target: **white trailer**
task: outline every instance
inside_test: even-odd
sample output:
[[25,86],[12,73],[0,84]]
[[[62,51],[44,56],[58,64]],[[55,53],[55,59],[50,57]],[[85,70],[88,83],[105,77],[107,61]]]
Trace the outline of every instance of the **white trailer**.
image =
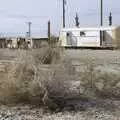
[[109,26],[107,27],[95,27],[79,28],[65,28],[61,29],[60,33],[59,42],[61,47],[111,47],[115,46],[115,45],[120,42],[114,42],[116,41],[120,41],[120,37],[119,39],[116,33],[119,33],[120,35],[120,30],[117,28],[120,28],[120,27],[113,26]]

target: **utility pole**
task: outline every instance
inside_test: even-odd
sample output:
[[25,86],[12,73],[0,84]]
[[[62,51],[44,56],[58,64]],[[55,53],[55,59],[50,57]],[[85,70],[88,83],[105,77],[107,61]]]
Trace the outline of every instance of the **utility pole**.
[[[103,26],[103,0],[101,0],[100,5],[100,26]],[[102,31],[100,31],[100,44],[102,47],[103,40],[103,36],[104,32]]]
[[78,27],[79,27],[79,18],[77,13],[76,12],[75,22],[75,26]]
[[65,28],[65,0],[63,0],[63,28]]
[[50,19],[48,22],[48,38],[50,44],[51,31],[51,28]]
[[31,26],[32,22],[28,22],[28,36],[30,39],[31,35]]
[[113,25],[112,24],[112,13],[110,11],[109,20],[109,26]]
[[100,2],[101,6],[100,4],[101,8],[101,14],[100,21],[100,25],[103,26],[103,0],[101,0],[101,4]]

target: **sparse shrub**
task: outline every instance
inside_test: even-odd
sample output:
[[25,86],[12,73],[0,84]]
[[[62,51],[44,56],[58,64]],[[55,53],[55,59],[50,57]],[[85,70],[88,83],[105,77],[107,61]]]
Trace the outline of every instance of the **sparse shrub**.
[[22,50],[24,51],[19,51],[19,60],[16,62],[11,63],[7,70],[8,72],[6,76],[7,76],[5,80],[1,86],[4,88],[0,88],[0,93],[2,93],[2,97],[0,99],[1,102],[8,103],[24,103],[44,105],[48,106],[51,109],[56,109],[56,107],[61,106],[65,103],[64,102],[60,104],[59,100],[61,103],[65,99],[72,96],[74,92],[75,91],[71,91],[71,86],[70,81],[74,79],[73,78],[74,73],[72,73],[72,68],[67,61],[60,59],[59,51],[55,51],[57,50],[52,48],[47,48],[43,49],[43,48],[39,50],[28,51]]
[[[59,48],[46,47],[41,49],[33,50],[22,50],[18,51],[18,61],[16,62],[11,63],[8,67],[5,76],[5,80],[1,80],[0,83],[0,102],[3,103],[26,103],[38,105],[44,105],[48,106],[52,110],[56,109],[60,107],[64,107],[65,103],[68,99],[76,99],[76,95],[81,100],[85,99],[92,98],[100,96],[109,97],[120,97],[120,76],[117,74],[109,73],[101,71],[98,69],[96,69],[95,63],[91,61],[87,61],[87,63],[85,63],[84,67],[81,72],[76,72],[74,67],[72,65],[71,60],[67,59],[64,59],[64,56],[61,56],[61,52]],[[75,84],[75,89],[72,88],[73,83],[78,84],[77,88]],[[84,89],[82,93],[78,90],[82,88]]]
[[49,44],[51,47],[56,47],[58,43],[59,38],[54,35],[51,35],[50,39]]
[[42,48],[34,51],[33,54],[34,59],[35,57],[35,62],[38,64],[55,64],[59,62],[60,56],[60,48],[55,47],[57,48],[48,47],[44,47],[46,48]]
[[117,74],[110,72],[109,73],[107,72],[103,73],[99,73],[97,80],[96,78],[94,84],[99,83],[100,83],[102,87],[101,88],[100,90],[96,85],[95,85],[97,89],[97,93],[98,92],[100,96],[105,97],[112,98],[110,97],[120,98],[120,90],[119,86],[117,86],[119,83],[120,78],[119,74]]
[[104,71],[97,69],[94,63],[92,62],[88,62],[88,63],[84,65],[86,66],[82,73],[81,72],[79,77],[81,82],[82,82],[81,87],[84,87],[84,93],[86,96],[93,97],[105,97],[112,98],[110,97],[120,98],[120,85],[119,87],[120,80],[119,82],[120,78],[120,75],[117,73],[112,72],[108,71]]

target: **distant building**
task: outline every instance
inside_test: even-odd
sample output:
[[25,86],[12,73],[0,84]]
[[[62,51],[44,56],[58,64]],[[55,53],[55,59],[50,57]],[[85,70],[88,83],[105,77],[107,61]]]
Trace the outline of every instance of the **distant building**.
[[5,37],[1,37],[0,40],[0,48],[6,48],[7,46],[7,42]]
[[0,48],[40,48],[40,47],[48,45],[48,38],[36,38],[22,37],[3,37],[5,38],[0,38]]
[[45,38],[34,38],[36,37],[32,38],[33,44],[33,48],[40,48],[44,46],[48,46],[48,38],[47,37]]
[[120,27],[118,26],[110,26],[106,27],[104,26],[102,27],[94,27],[78,28],[65,28],[61,29],[60,34],[59,42],[61,47],[120,47]]

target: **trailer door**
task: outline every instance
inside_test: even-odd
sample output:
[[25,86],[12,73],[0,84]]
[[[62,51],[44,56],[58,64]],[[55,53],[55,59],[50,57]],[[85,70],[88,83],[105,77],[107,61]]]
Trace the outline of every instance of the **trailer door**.
[[73,35],[74,34],[70,31],[66,33],[67,45],[68,46],[74,46],[72,47],[77,46],[77,38]]

